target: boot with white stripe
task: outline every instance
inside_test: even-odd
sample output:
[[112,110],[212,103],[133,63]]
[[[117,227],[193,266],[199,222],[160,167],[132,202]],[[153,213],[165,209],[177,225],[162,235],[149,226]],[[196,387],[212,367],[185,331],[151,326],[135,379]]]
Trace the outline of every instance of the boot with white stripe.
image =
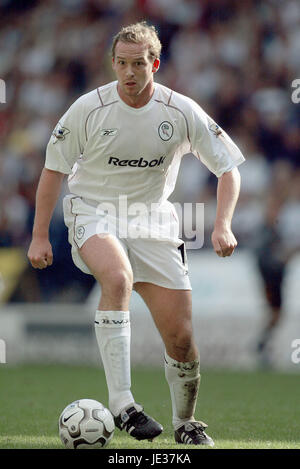
[[149,416],[143,411],[143,407],[136,403],[131,404],[121,411],[121,413],[116,417],[114,417],[115,424],[120,430],[124,430],[133,437],[138,440],[143,440],[147,439],[151,441],[163,431],[163,427],[157,422]]
[[204,445],[212,447],[214,446],[213,440],[206,434],[204,430],[208,427],[204,422],[196,421],[192,421],[184,424],[175,431],[175,441],[181,444],[200,445]]

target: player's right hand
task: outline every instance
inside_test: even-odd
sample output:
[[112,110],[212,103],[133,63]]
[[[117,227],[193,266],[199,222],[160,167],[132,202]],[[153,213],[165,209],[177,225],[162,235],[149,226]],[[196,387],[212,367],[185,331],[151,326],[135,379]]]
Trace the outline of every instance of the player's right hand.
[[31,264],[34,268],[43,269],[48,266],[52,265],[53,259],[52,247],[48,239],[44,238],[33,238],[30,245],[27,256]]

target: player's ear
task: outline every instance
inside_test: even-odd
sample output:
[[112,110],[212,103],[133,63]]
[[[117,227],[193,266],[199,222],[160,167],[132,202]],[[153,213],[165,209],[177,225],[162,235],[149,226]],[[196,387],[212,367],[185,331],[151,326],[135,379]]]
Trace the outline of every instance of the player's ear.
[[155,73],[158,71],[160,64],[160,60],[157,58],[156,58],[153,63],[152,72]]

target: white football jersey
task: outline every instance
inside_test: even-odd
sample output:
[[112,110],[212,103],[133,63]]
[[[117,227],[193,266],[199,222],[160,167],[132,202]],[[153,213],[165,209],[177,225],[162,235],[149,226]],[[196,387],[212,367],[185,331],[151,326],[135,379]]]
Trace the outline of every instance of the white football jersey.
[[201,160],[209,170],[219,177],[244,161],[243,155],[229,136],[193,100],[156,83],[154,93],[151,99],[144,107],[136,109],[127,105],[119,96],[117,89],[117,80],[84,95],[77,99],[59,121],[51,137],[47,147],[45,168],[70,175],[68,181],[70,192],[88,200],[98,203],[108,202],[117,204],[120,195],[127,196],[128,203],[145,203],[149,208],[151,204],[164,204],[174,189],[181,160],[184,155],[191,152]]

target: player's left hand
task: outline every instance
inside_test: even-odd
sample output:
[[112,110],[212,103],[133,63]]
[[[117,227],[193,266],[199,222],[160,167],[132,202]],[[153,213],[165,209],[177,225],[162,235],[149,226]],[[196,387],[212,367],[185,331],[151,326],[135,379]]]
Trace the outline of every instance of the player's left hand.
[[226,257],[232,255],[237,245],[237,241],[230,228],[215,228],[212,234],[211,239],[214,250],[219,257]]

